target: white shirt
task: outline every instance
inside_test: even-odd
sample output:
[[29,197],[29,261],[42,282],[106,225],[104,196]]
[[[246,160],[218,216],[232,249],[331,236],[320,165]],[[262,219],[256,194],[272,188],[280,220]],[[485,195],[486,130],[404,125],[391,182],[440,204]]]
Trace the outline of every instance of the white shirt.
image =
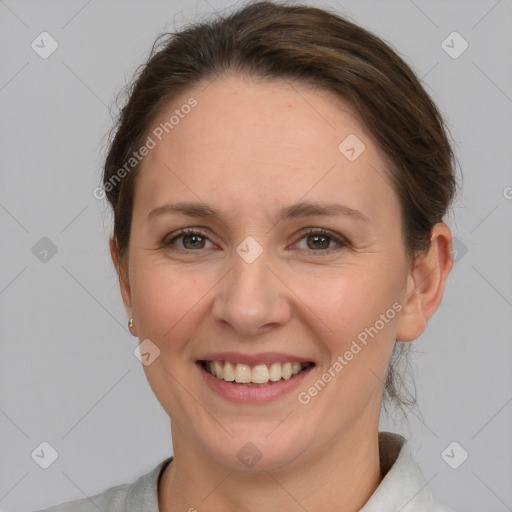
[[[380,484],[360,512],[455,512],[453,509],[435,500],[422,472],[417,463],[413,460],[409,444],[403,436],[389,432],[379,432],[379,444],[381,471],[385,475]],[[161,462],[150,472],[138,478],[135,482],[112,487],[94,496],[64,503],[36,512],[98,512],[98,509],[104,512],[160,512],[158,506],[158,484],[160,476],[173,458],[169,457]]]

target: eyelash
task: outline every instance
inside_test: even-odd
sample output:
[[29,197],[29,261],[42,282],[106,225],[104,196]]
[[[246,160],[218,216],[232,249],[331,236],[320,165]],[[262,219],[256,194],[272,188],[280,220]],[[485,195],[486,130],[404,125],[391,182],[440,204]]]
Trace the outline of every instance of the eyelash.
[[[339,247],[333,247],[326,249],[315,250],[311,249],[308,250],[314,253],[324,253],[322,254],[315,254],[315,256],[322,256],[326,254],[330,254],[335,251],[341,250],[341,249],[349,246],[348,242],[343,238],[328,230],[321,228],[309,228],[302,236],[299,241],[306,237],[314,235],[327,237],[339,244]],[[185,228],[177,232],[173,238],[166,242],[167,236],[162,240],[162,248],[169,248],[175,241],[184,236],[191,235],[198,235],[203,238],[208,239],[205,233],[198,229]],[[196,250],[190,249],[175,248],[171,249],[180,253],[187,253],[200,251],[201,249]]]

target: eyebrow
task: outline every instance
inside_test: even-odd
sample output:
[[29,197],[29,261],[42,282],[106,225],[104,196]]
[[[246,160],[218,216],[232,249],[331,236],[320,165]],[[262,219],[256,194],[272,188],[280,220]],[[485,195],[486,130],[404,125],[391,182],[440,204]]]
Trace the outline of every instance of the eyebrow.
[[[276,220],[278,222],[285,220],[296,218],[319,215],[324,216],[332,216],[343,215],[369,224],[371,222],[369,218],[361,212],[342,204],[334,203],[323,204],[312,202],[301,202],[281,209],[278,213]],[[213,208],[205,204],[199,203],[192,203],[180,202],[167,204],[156,208],[149,212],[146,219],[148,221],[158,216],[166,214],[179,213],[192,217],[199,218],[207,218],[222,219],[222,214]]]

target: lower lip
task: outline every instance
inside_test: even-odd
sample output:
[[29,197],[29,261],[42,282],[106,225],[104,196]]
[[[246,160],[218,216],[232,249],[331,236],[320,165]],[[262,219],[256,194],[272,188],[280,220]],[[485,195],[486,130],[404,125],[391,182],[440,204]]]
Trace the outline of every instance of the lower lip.
[[249,386],[242,384],[234,384],[215,377],[202,367],[200,363],[196,363],[205,381],[211,390],[227,400],[237,403],[264,403],[273,401],[291,392],[298,387],[312,370],[315,366],[311,366],[305,369],[300,373],[286,380],[282,379],[276,382],[271,382],[265,386]]

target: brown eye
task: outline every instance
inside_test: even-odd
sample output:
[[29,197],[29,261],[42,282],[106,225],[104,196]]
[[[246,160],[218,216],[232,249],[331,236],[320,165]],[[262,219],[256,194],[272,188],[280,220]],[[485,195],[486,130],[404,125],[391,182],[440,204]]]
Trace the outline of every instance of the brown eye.
[[[301,240],[307,239],[305,250],[329,253],[332,251],[339,250],[340,248],[348,246],[348,243],[341,237],[328,230],[322,229],[311,229],[305,233]],[[333,247],[329,245],[333,242],[339,245],[337,247]]]
[[180,231],[174,235],[171,239],[165,238],[162,243],[162,246],[166,248],[175,245],[175,242],[181,239],[183,247],[175,247],[174,250],[181,252],[193,251],[199,249],[205,249],[205,241],[209,239],[201,232],[196,230],[189,229],[185,229]]
[[[300,240],[307,240],[306,247],[301,248],[304,250],[317,253],[321,256],[321,253],[331,253],[349,245],[347,241],[342,237],[330,231],[323,229],[310,229],[304,234]],[[162,247],[171,249],[178,252],[189,252],[204,249],[206,249],[205,244],[209,240],[204,233],[198,230],[190,229],[183,229],[178,232],[173,234],[172,238],[166,237],[162,242]],[[180,239],[182,247],[176,244]],[[338,246],[331,246],[334,242]]]
[[[182,234],[183,244],[187,249],[191,249],[204,248],[204,237],[198,234],[188,234],[187,235],[183,235]],[[190,244],[190,246],[186,246]]]

